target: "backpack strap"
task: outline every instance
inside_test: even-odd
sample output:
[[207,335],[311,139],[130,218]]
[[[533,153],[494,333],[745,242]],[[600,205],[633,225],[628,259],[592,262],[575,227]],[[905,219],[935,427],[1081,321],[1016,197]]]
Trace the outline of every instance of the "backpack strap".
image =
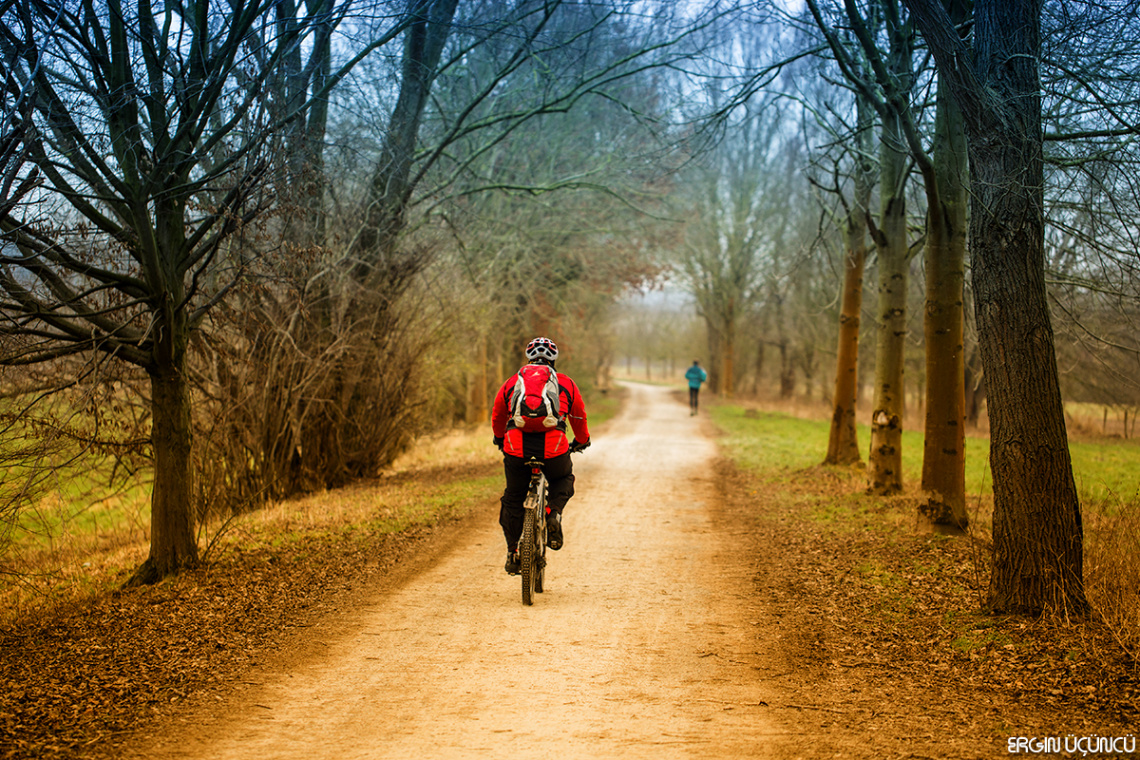
[[551,429],[557,428],[565,432],[566,427],[565,420],[561,412],[561,387],[558,381],[557,373],[553,367],[547,366],[548,372],[548,378],[544,389],[544,393],[548,414],[544,424]]

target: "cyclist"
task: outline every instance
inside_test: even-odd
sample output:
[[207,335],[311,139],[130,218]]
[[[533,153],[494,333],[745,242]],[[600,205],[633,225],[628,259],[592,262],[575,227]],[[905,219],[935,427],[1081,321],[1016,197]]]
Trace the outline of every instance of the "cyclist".
[[691,416],[697,414],[699,393],[701,385],[707,378],[707,374],[703,368],[699,365],[699,360],[694,360],[692,364],[685,373],[685,377],[689,385],[690,409]]
[[[570,458],[570,452],[582,450],[591,444],[585,408],[579,389],[570,377],[553,369],[559,353],[555,342],[540,336],[528,343],[524,351],[529,365],[546,365],[555,373],[558,389],[557,424],[542,432],[525,432],[516,425],[514,398],[519,375],[513,376],[506,381],[495,396],[492,409],[493,442],[504,453],[505,488],[501,498],[500,521],[508,548],[506,572],[515,576],[521,571],[517,547],[522,531],[525,514],[524,505],[532,471],[525,463],[530,457],[543,461],[543,469],[548,482],[547,546],[555,551],[564,546],[561,519],[562,511],[574,492],[574,478]],[[570,442],[566,434],[567,418],[575,440]]]

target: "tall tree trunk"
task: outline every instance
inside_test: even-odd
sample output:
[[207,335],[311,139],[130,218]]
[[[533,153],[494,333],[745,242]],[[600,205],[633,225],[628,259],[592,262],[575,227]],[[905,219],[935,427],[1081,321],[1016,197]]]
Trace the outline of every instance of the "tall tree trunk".
[[908,278],[907,223],[903,185],[906,163],[905,146],[897,118],[884,118],[880,170],[881,213],[876,238],[879,262],[878,316],[873,409],[871,423],[871,447],[868,462],[868,473],[871,491],[880,494],[900,492],[903,485],[902,462],[902,441],[904,402],[904,359]]
[[975,7],[975,55],[968,55],[942,5],[934,0],[906,0],[936,59],[940,73],[951,85],[967,124],[971,178],[970,242],[976,317],[987,393],[991,433],[990,460],[994,491],[993,566],[986,605],[995,612],[1039,614],[1047,610],[1079,615],[1089,611],[1083,583],[1083,527],[1069,453],[1044,276],[1044,184],[1040,78],[1042,0],[977,0]]
[[843,228],[846,253],[844,278],[839,321],[839,331],[833,409],[825,464],[846,465],[862,462],[857,439],[856,419],[859,335],[861,319],[863,279],[866,254],[866,213],[850,214]]
[[857,100],[859,131],[856,137],[856,154],[854,164],[854,197],[843,224],[843,239],[846,253],[840,315],[833,409],[825,464],[848,465],[862,462],[857,439],[856,412],[859,379],[858,360],[864,273],[866,254],[867,218],[873,186],[872,163],[869,158],[873,111],[866,99],[859,96]]
[[[751,389],[751,395],[758,398],[762,390],[763,374],[765,363],[765,356],[766,340],[762,338],[759,340],[755,341],[756,356],[753,365],[753,377]],[[766,334],[766,329],[761,322],[761,326],[757,333],[762,336]]]
[[925,256],[926,296],[924,319],[926,396],[922,484],[926,499],[921,511],[939,531],[960,532],[967,526],[964,471],[965,449],[963,310],[965,267],[967,190],[966,181],[968,166],[963,116],[944,86],[938,92],[932,182],[927,183],[928,212]]
[[[288,216],[284,221],[283,238],[300,250],[322,244],[325,226],[323,154],[328,118],[328,96],[316,99],[301,117],[292,118],[283,129],[284,151],[283,173],[277,177],[278,193],[287,202],[294,205],[297,212]],[[312,29],[307,65],[303,59],[303,48],[299,45],[294,46],[283,56],[278,72],[266,85],[274,91],[269,103],[277,119],[300,110],[311,94],[316,94],[326,83],[331,72],[331,38],[335,29],[331,0],[309,3],[303,14],[325,19],[322,23],[312,24],[300,21],[298,5],[294,0],[280,0],[276,5],[276,23],[279,34],[293,33],[302,24]]]
[[153,315],[155,337],[147,370],[151,383],[151,440],[154,468],[154,480],[151,499],[151,539],[149,556],[128,581],[128,585],[150,584],[196,564],[198,560],[195,527],[194,465],[192,458],[191,384],[187,369],[188,352],[192,328],[189,311],[185,308],[186,292],[184,264],[186,240],[185,205],[179,198],[153,204],[153,231],[149,276],[159,296]]
[[128,581],[129,586],[154,583],[185,568],[193,567],[198,561],[195,527],[192,450],[191,391],[186,371],[186,334],[177,328],[182,320],[163,326],[164,335],[158,340],[157,365],[150,371],[152,428],[151,437],[154,461],[154,481],[151,500],[151,535],[149,556]]
[[736,334],[735,314],[730,312],[730,316],[726,318],[722,333],[723,337],[721,345],[722,365],[723,370],[721,392],[724,398],[730,399],[734,397],[735,389],[735,342]]
[[723,364],[722,353],[722,337],[718,325],[706,315],[706,323],[707,341],[709,353],[708,370],[708,379],[710,391],[720,394],[723,388],[722,381],[722,368]]
[[782,337],[778,344],[781,368],[779,382],[779,397],[784,400],[790,399],[794,395],[795,383],[795,368],[792,353],[789,349],[789,342],[786,337]]
[[465,419],[469,423],[478,423],[485,422],[490,418],[489,399],[490,392],[488,376],[488,361],[487,340],[486,335],[477,337],[476,352],[472,369],[468,372],[468,388]]
[[977,9],[979,60],[988,81],[1000,93],[1009,130],[1002,132],[971,131],[971,185],[975,200],[971,222],[975,306],[990,414],[991,460],[994,488],[994,560],[987,604],[995,611],[1037,613],[1047,608],[1080,613],[1088,609],[1083,587],[1083,528],[1068,446],[1044,276],[1044,185],[1040,85],[1037,71],[1040,48],[1040,2],[979,3]]
[[803,374],[804,380],[804,397],[810,400],[814,395],[815,387],[816,361],[814,345],[810,342],[805,342],[799,351],[799,364]]
[[795,376],[794,362],[790,348],[791,342],[788,335],[788,325],[784,301],[784,295],[779,291],[774,282],[770,280],[768,284],[768,288],[770,303],[772,309],[775,334],[774,345],[778,348],[779,362],[778,382],[779,386],[779,397],[784,400],[789,398],[794,394]]
[[985,382],[980,370],[980,358],[977,358],[978,368],[973,368],[972,363],[973,359],[967,359],[965,373],[965,392],[966,396],[965,413],[967,424],[976,428],[980,423],[981,408],[985,401]]

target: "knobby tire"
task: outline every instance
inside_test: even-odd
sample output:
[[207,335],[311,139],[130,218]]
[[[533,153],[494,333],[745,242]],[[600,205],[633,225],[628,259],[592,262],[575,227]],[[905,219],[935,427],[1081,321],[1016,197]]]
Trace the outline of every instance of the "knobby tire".
[[545,552],[547,539],[546,530],[545,507],[545,499],[539,499],[538,509],[534,510],[536,516],[535,543],[536,560],[535,591],[539,593],[543,593],[544,576],[546,563],[545,558]]
[[529,508],[529,503],[525,513],[522,535],[519,544],[522,584],[522,601],[524,605],[532,605],[537,586],[541,588],[539,557],[537,551],[537,509]]

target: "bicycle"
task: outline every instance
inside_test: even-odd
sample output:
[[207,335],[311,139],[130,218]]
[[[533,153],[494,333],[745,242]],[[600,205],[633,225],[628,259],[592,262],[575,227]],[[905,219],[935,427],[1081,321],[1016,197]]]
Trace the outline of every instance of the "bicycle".
[[532,605],[535,593],[543,593],[546,548],[547,482],[542,468],[543,462],[532,457],[525,462],[531,469],[531,479],[524,505],[524,516],[523,529],[518,546],[520,561],[520,573],[522,580],[522,602],[526,605]]
[[[531,456],[525,463],[531,470],[531,478],[524,504],[524,515],[523,530],[518,545],[523,605],[533,605],[535,594],[544,592],[544,573],[546,565],[547,531],[546,518],[550,510],[546,505],[547,497],[547,482],[543,468],[543,461]],[[588,447],[588,443],[584,446],[571,445],[570,453],[577,453]]]

